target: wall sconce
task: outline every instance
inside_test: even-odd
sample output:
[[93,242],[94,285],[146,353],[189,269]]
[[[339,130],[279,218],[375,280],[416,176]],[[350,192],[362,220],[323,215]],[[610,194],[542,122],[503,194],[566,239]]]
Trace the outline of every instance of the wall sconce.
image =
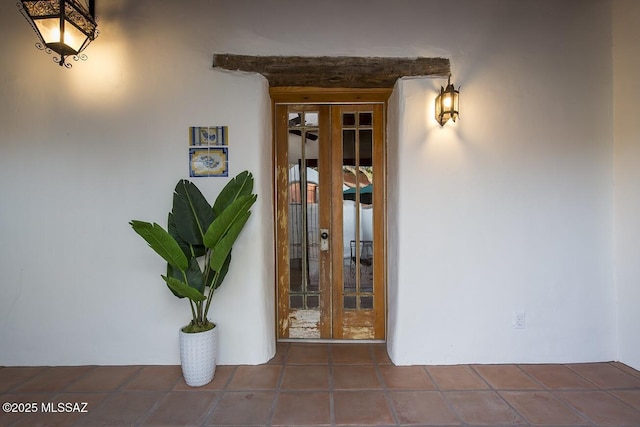
[[66,61],[67,56],[72,56],[74,60],[86,60],[87,56],[80,53],[98,36],[95,14],[95,0],[87,0],[83,3],[78,0],[21,0],[18,6],[37,34],[40,40],[36,45],[38,49],[43,50],[49,54],[54,51],[60,56],[52,58],[61,66],[71,69],[72,65]]
[[451,75],[449,75],[448,82],[446,89],[442,87],[440,93],[436,98],[435,103],[435,117],[437,122],[442,126],[450,119],[451,119],[455,122],[459,114],[459,90],[455,90],[454,86],[450,82]]

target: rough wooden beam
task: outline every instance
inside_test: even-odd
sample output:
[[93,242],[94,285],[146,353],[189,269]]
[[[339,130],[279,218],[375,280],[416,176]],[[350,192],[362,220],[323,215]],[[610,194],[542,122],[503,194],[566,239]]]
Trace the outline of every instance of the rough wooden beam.
[[235,70],[259,73],[266,77],[271,87],[302,86],[332,88],[338,87],[347,88],[392,88],[398,78],[409,76],[430,76],[447,77],[450,72],[450,61],[445,58],[404,58],[382,57],[314,57],[292,56],[254,56],[223,54],[215,54],[213,66],[228,70]]

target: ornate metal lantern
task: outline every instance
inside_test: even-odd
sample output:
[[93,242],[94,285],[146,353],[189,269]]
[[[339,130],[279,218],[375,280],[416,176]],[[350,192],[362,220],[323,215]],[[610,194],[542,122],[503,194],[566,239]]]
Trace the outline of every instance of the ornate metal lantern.
[[55,52],[60,56],[52,58],[61,66],[69,67],[73,66],[66,61],[67,56],[71,56],[76,60],[80,59],[86,60],[87,56],[81,52],[96,38],[98,34],[95,16],[95,0],[87,0],[83,2],[79,0],[21,0],[18,6],[25,17],[30,22],[41,41],[35,44],[39,50],[44,50],[48,53]]
[[442,126],[450,119],[451,119],[455,122],[459,114],[459,90],[456,90],[450,82],[450,76],[449,74],[448,83],[446,89],[442,87],[440,93],[437,97],[435,103],[435,117],[437,122]]

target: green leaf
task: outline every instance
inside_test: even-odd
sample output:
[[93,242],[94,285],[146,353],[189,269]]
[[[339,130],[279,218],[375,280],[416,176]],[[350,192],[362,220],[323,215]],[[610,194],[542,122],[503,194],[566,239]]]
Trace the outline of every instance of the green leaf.
[[250,195],[253,189],[254,183],[253,175],[247,171],[243,171],[231,180],[227,184],[219,194],[214,204],[213,209],[215,216],[219,215],[233,202],[240,197]]
[[231,252],[230,252],[224,262],[220,270],[216,281],[214,285],[213,283],[213,288],[216,289],[221,285],[228,272],[230,263],[231,261]]
[[[171,264],[167,264],[167,277],[171,277],[182,282],[186,274],[187,278],[187,284],[204,294],[204,276],[196,258],[192,257],[189,260],[189,266],[184,274],[179,270],[171,266]],[[175,293],[170,287],[172,293],[179,298],[183,298],[183,296]]]
[[166,282],[170,289],[176,294],[180,296],[188,298],[193,301],[197,303],[205,300],[206,298],[203,294],[196,289],[179,280],[172,277],[161,276]]
[[[205,289],[204,282],[204,276],[196,258],[192,257],[189,260],[189,266],[186,271],[187,284],[191,287],[196,289],[203,294]],[[184,280],[184,274],[179,270],[174,268],[169,264],[167,264],[167,276],[183,282]],[[170,288],[174,295],[180,298],[184,297],[176,293]]]
[[191,245],[197,246],[203,244],[203,238],[205,232],[215,217],[211,207],[205,198],[196,186],[188,180],[180,180],[176,186],[173,199],[173,203],[172,214],[177,233],[181,236],[184,241]]
[[189,267],[186,272],[187,280],[187,284],[191,287],[198,290],[200,293],[204,293],[205,287],[204,276],[200,268],[196,258],[191,257],[190,260]]
[[234,201],[223,211],[215,219],[205,233],[204,243],[209,249],[214,249],[218,243],[226,234],[236,221],[244,217],[255,202],[257,197],[256,195],[246,195],[240,197]]
[[172,236],[159,225],[155,223],[151,224],[143,221],[132,220],[129,224],[131,225],[135,232],[139,234],[149,245],[154,251],[170,264],[183,271],[188,268],[188,262],[186,257],[179,245]]
[[[167,264],[167,277],[176,279],[177,280],[182,281],[184,276],[182,272],[178,269],[172,266],[170,265],[172,264]],[[174,295],[175,296],[179,298],[183,298],[185,297],[175,292],[171,287],[167,285],[169,289]]]
[[230,254],[232,247],[243,228],[249,217],[251,212],[247,211],[244,215],[236,220],[225,234],[217,243],[213,249],[210,263],[211,268],[217,271],[221,270],[228,255]]
[[209,268],[205,270],[206,272],[206,277],[204,277],[204,282],[206,287],[208,287],[212,286],[214,278],[215,278],[215,273],[216,273],[213,269]]
[[173,237],[182,249],[185,256],[189,257],[191,249],[191,245],[184,240],[177,231],[172,213],[170,212],[168,215],[167,226],[167,230],[169,234]]

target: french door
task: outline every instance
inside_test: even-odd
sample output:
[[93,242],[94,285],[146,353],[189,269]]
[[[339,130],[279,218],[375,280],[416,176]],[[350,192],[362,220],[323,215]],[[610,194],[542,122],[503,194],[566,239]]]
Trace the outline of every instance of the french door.
[[385,339],[385,327],[384,182],[384,104],[279,104],[275,103],[276,179],[276,221],[278,297],[278,339]]

